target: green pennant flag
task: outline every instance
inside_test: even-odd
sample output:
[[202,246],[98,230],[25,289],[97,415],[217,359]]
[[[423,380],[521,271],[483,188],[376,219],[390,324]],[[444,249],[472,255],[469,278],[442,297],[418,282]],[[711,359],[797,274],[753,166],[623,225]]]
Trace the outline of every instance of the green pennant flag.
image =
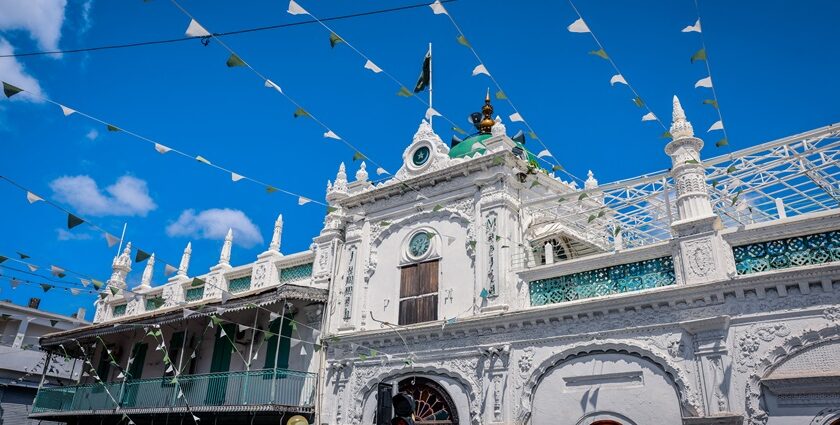
[[297,325],[296,321],[292,320],[290,320],[290,327],[291,331],[296,332],[297,330]]
[[150,258],[150,254],[149,254],[144,251],[140,249],[138,249],[135,258],[135,262],[138,263]]
[[560,171],[564,169],[561,165],[556,165],[552,166],[552,171]]
[[603,59],[608,60],[609,58],[607,54],[604,49],[600,49],[596,51],[590,51],[589,54],[597,56],[602,58]]
[[504,163],[504,158],[501,156],[496,156],[493,161],[493,165],[500,165]]
[[331,48],[334,48],[338,43],[342,43],[345,41],[344,40],[334,33],[330,33],[329,38]]
[[536,186],[541,186],[541,184],[536,180],[535,180],[530,184],[529,189],[533,189]]
[[359,355],[359,359],[363,361],[366,360],[367,360],[368,356],[365,354],[363,353]]
[[457,38],[458,43],[466,47],[471,48],[471,46],[469,42],[468,42],[466,38],[463,34],[459,34]]
[[692,64],[696,61],[698,61],[703,60],[703,61],[707,60],[707,57],[706,52],[704,47],[693,54],[690,59]]
[[458,127],[452,127],[452,130],[462,135],[464,135],[468,133],[464,130]]
[[99,297],[104,300],[107,296],[107,294],[103,292],[101,292],[100,294],[99,292]]
[[469,241],[468,245],[473,249],[476,247],[476,241]]
[[67,226],[68,229],[71,229],[85,222],[84,221],[84,220],[77,216],[68,213]]
[[298,107],[293,114],[294,118],[303,117],[309,117],[310,115],[307,111],[300,107]]
[[699,164],[699,161],[695,159],[690,159],[692,160],[687,160],[683,163],[688,164]]
[[495,93],[496,100],[506,100],[508,99],[504,92],[501,90],[500,90]]
[[165,302],[163,298],[159,297],[154,297],[149,300],[155,308],[160,308]]
[[616,236],[621,232],[621,227],[619,226],[617,226],[614,228],[613,235]]
[[321,344],[316,344],[318,343],[314,344],[314,350],[315,352],[319,352],[321,350],[322,346]]
[[667,139],[671,139],[673,138],[672,134],[668,131],[665,131],[660,137],[660,138]]
[[588,197],[588,194],[587,193],[583,193],[578,197],[578,201],[582,200]]
[[104,284],[104,282],[95,279],[91,279],[91,281],[93,285],[97,290],[101,289]]
[[121,131],[121,129],[113,125],[109,124],[107,124],[106,127],[108,132],[117,132]]
[[110,292],[111,290],[112,295],[116,296],[118,294],[119,290],[118,288],[111,286],[109,286]]
[[498,235],[496,235],[495,238],[496,241],[498,241],[502,239],[502,237]]
[[636,96],[633,100],[634,104],[638,107],[640,107],[640,108],[644,106],[644,103],[642,99],[638,96]]
[[31,258],[30,256],[21,252],[17,251],[16,252],[22,260],[25,259]]
[[560,198],[556,201],[559,203],[565,202],[567,199],[563,197]]
[[739,189],[734,196],[731,201],[731,205],[734,206],[737,202],[742,191],[743,190]]
[[355,152],[352,158],[353,161],[362,160],[368,159],[362,154],[363,153],[356,151],[358,152]]
[[23,91],[23,90],[11,84],[4,82],[3,83],[3,90],[6,97],[9,98]]
[[327,213],[329,214],[334,212],[338,210],[338,208],[336,207],[331,206],[327,206]]
[[601,210],[601,212],[600,210],[597,216],[599,218],[601,218],[605,216],[606,212],[605,210]]
[[593,214],[588,217],[587,223],[590,223],[596,219],[596,216]]
[[58,323],[60,321],[56,320],[50,320],[51,327],[55,327]]
[[528,134],[530,138],[534,140],[539,139],[534,131],[530,131]]
[[9,258],[1,255],[0,256],[0,263],[2,263],[8,259]]
[[397,94],[397,95],[403,97],[409,97],[413,96],[413,93],[403,86],[402,85],[400,89]]
[[53,286],[49,284],[43,283],[39,285],[41,286],[41,287],[45,293],[49,291]]
[[727,168],[726,172],[727,174],[731,174],[733,172],[737,171],[737,167],[735,165],[731,165]]
[[390,225],[391,223],[392,222],[385,221],[381,221],[380,224],[382,227],[386,227]]
[[707,99],[702,101],[703,104],[707,104],[712,106],[716,109],[718,109],[719,108],[717,100],[713,99]]
[[229,58],[227,59],[226,64],[229,67],[235,67],[244,66],[246,65],[244,61],[238,56],[235,54],[231,54]]
[[723,147],[728,145],[728,140],[727,138],[723,138],[714,144],[717,147]]
[[717,189],[717,186],[719,182],[717,179],[715,179],[710,182],[711,186],[715,189]]
[[193,287],[197,287],[201,286],[205,284],[205,281],[199,278],[195,277],[192,281],[191,286]]
[[432,211],[435,212],[442,210],[444,207],[442,205],[438,204],[433,207]]
[[277,192],[280,189],[278,189],[273,186],[267,186],[266,188],[266,192],[270,194],[271,193]]
[[215,315],[214,315],[210,317],[211,321],[214,325],[218,325],[221,324],[221,319],[219,318]]

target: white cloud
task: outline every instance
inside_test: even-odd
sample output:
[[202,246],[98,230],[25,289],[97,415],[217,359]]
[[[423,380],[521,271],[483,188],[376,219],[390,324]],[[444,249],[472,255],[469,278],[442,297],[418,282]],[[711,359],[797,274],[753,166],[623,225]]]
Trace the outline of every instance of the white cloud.
[[[43,94],[40,85],[37,80],[27,73],[20,62],[15,58],[0,58],[0,76],[4,81],[24,89],[39,96]],[[14,47],[5,39],[0,36],[0,55],[8,55],[14,53]],[[35,100],[29,93],[23,92],[12,98],[12,100],[22,99]],[[5,99],[5,95],[1,98]],[[3,0],[0,0],[1,5]]]
[[166,233],[170,236],[184,236],[203,239],[223,240],[229,228],[233,229],[234,243],[247,248],[263,243],[263,239],[257,226],[240,210],[229,209],[207,209],[196,214],[195,210],[189,209],[182,212],[177,221],[167,226]]
[[61,36],[61,30],[65,17],[66,0],[0,0],[0,31],[19,30],[28,31],[41,49],[50,50],[56,50]]
[[95,129],[91,129],[86,135],[85,137],[92,141],[97,139],[99,135],[99,132]]
[[150,196],[147,185],[145,181],[128,175],[122,176],[112,185],[105,188],[103,192],[92,178],[86,175],[64,176],[54,180],[49,184],[55,196],[59,201],[68,203],[79,213],[83,215],[104,216],[110,215],[117,216],[144,216],[158,207]]
[[57,239],[61,241],[76,240],[89,240],[92,238],[90,234],[86,233],[76,233],[66,230],[62,228],[57,228],[56,231],[57,235]]

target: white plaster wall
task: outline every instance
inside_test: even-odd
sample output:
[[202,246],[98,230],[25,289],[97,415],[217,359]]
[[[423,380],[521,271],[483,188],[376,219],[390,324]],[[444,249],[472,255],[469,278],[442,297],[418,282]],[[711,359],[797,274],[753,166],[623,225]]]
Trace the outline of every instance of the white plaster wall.
[[[443,388],[451,397],[457,411],[459,422],[461,424],[470,424],[469,412],[468,405],[469,407],[468,397],[465,391],[459,383],[453,379],[445,376],[426,374],[418,374],[414,376],[427,378],[433,380]],[[376,395],[376,386],[364,397],[362,420],[361,424],[374,424],[377,404]],[[382,381],[393,384],[395,389],[398,387],[398,383],[405,379],[411,379],[407,376],[402,376]]]
[[[658,424],[681,424],[680,406],[675,386],[664,372],[651,362],[631,355],[607,353],[589,355],[567,361],[551,370],[545,375],[535,391],[531,423],[535,425],[579,424],[580,420],[600,414],[624,421],[629,425]],[[640,381],[627,377],[641,375]]]

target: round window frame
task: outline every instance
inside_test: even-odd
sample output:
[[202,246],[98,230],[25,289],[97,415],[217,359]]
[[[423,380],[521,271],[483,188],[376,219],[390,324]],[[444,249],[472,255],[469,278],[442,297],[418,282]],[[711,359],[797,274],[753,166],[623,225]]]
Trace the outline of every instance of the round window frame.
[[[401,264],[408,264],[426,261],[439,256],[438,239],[436,233],[431,228],[423,228],[417,229],[408,234],[403,243]],[[429,241],[429,245],[425,252],[419,255],[413,255],[411,248],[411,242],[419,233],[423,233],[427,235]]]
[[[433,144],[428,140],[421,140],[410,150],[404,162],[408,170],[414,173],[425,171],[432,164],[435,151]],[[429,155],[424,163],[420,165],[416,165],[413,159],[414,155],[418,150],[424,147],[428,148]]]

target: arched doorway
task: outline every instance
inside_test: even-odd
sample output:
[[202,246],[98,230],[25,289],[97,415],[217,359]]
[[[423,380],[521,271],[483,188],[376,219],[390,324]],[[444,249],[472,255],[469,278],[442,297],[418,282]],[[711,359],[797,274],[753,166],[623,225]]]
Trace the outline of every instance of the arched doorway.
[[455,405],[447,392],[439,385],[430,379],[421,377],[410,377],[399,382],[398,388],[400,392],[404,392],[410,394],[414,398],[416,403],[415,414],[415,423],[418,425],[443,425],[458,424],[458,416]]

